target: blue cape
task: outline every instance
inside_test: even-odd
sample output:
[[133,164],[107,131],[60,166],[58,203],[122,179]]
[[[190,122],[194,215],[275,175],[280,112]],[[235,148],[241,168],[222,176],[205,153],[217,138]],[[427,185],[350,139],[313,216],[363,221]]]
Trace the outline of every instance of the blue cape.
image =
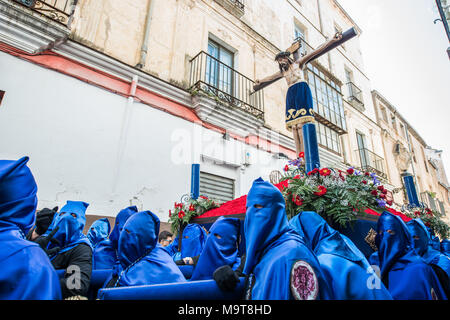
[[444,255],[450,256],[450,240],[448,239],[444,239],[441,241],[440,248],[441,253],[446,254]]
[[181,245],[181,258],[189,257],[193,257],[201,254],[206,242],[207,234],[204,228],[202,228],[199,224],[193,223],[186,226],[183,231]]
[[91,242],[88,239],[83,233],[83,231],[86,221],[85,211],[89,204],[81,201],[69,201],[61,209],[59,213],[55,214],[53,221],[46,233],[47,234],[59,226],[59,230],[54,234],[53,238],[59,241],[59,245],[51,242],[48,245],[48,249],[60,246],[59,252],[50,258],[53,259],[58,255],[62,254],[83,243],[92,248]]
[[255,300],[324,299],[333,299],[332,295],[317,259],[307,246],[303,238],[291,228],[288,222],[285,210],[285,201],[280,191],[270,183],[259,178],[254,181],[248,194],[246,206],[247,208],[244,229],[246,244],[246,261],[243,273],[249,276],[249,285],[246,289],[246,297]]
[[438,251],[433,248],[431,244],[432,243],[432,239],[426,227],[420,218],[418,219],[414,219],[408,222],[407,225],[411,234],[413,238],[413,247],[415,252],[428,264],[434,264],[438,266],[446,272],[448,277],[450,277],[450,258]]
[[160,223],[158,217],[149,211],[144,211],[133,214],[126,222],[120,235],[119,242],[118,255],[121,267],[121,271],[115,286],[134,286],[178,282],[182,282],[186,280],[180,270],[167,252],[157,243]]
[[437,277],[432,268],[423,261],[413,250],[413,240],[408,228],[401,218],[385,211],[378,218],[376,244],[379,249],[378,254],[381,277],[392,296],[395,300],[417,300],[446,299],[445,293]]
[[37,189],[36,183],[30,169],[25,165],[30,158],[24,157],[16,161],[0,160],[0,271],[0,300],[53,300],[62,298],[61,289],[58,276],[45,252],[36,243],[25,240],[25,235],[35,222],[35,211],[37,204],[37,199],[36,195]]
[[234,269],[238,267],[240,263],[240,259],[238,256],[238,242],[240,226],[240,220],[236,218],[227,218],[223,217],[218,218],[211,227],[203,250],[201,253],[190,280],[201,280],[212,279],[213,273],[218,267],[228,265]]
[[290,222],[294,229],[304,235],[306,241],[318,259],[322,270],[331,285],[333,292],[334,299],[341,300],[393,300],[388,291],[370,266],[364,255],[357,248],[352,241],[329,226],[326,221],[315,212],[306,211],[300,213],[292,218]]
[[112,243],[108,238],[111,229],[108,218],[102,218],[95,221],[91,226],[87,235],[87,236],[91,243],[93,248],[93,257],[92,266],[93,270],[104,269],[112,269],[115,263],[116,259],[116,253],[112,245]]
[[131,206],[121,210],[117,215],[115,219],[115,225],[113,231],[110,233],[109,238],[112,243],[114,249],[117,250],[118,248],[118,243],[120,234],[123,228],[123,226],[129,217],[138,211],[136,206]]

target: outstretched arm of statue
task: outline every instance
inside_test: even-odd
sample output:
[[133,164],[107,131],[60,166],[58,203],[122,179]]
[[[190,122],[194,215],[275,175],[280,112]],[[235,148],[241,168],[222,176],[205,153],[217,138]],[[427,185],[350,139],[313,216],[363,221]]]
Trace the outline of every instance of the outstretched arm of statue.
[[262,79],[256,79],[255,81],[254,90],[256,91],[260,88],[258,87],[264,86],[268,83],[270,83],[279,79],[283,77],[283,75],[280,70],[272,75],[266,77]]
[[309,62],[315,59],[319,56],[324,52],[335,43],[341,40],[342,38],[342,33],[338,31],[332,39],[324,43],[318,47],[318,48],[302,57],[301,57],[295,62],[299,64],[300,68],[301,68]]

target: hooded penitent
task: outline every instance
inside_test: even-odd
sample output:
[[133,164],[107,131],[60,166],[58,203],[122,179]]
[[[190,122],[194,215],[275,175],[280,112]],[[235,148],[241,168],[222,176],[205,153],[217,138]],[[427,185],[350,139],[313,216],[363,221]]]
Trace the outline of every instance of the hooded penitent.
[[332,299],[331,292],[328,287],[326,280],[320,268],[318,260],[308,248],[300,235],[292,229],[288,222],[285,210],[285,201],[280,191],[270,183],[258,178],[253,184],[248,194],[246,206],[247,208],[244,228],[246,243],[246,261],[243,273],[249,276],[249,283],[246,289],[246,298],[256,300],[266,299],[275,300],[282,300],[297,299],[301,300],[314,299]]
[[[68,251],[80,244],[84,243],[92,248],[91,244],[87,237],[82,233],[86,222],[85,212],[89,204],[81,201],[69,201],[61,208],[60,212],[56,214],[51,225],[46,233],[48,233],[58,227],[58,231],[54,234],[53,238],[57,240],[60,244],[49,242],[48,249],[59,246],[62,249],[56,254],[58,255]],[[50,258],[53,259],[56,255]]]
[[160,222],[157,216],[149,211],[144,211],[133,214],[126,222],[120,235],[119,242],[118,255],[122,270],[119,275],[115,286],[131,286],[155,284],[178,282],[186,281],[183,275],[168,253],[158,243],[158,238]]
[[190,280],[201,280],[212,279],[214,271],[218,268],[222,266],[228,265],[234,269],[238,267],[240,263],[240,259],[238,256],[238,243],[240,224],[239,218],[226,218],[222,216],[216,220],[209,230],[209,234],[206,241],[205,246],[200,256]]
[[109,222],[107,218],[102,218],[95,221],[91,226],[88,232],[87,236],[91,243],[93,248],[93,257],[92,266],[93,270],[104,269],[112,269],[114,265],[116,258],[116,254],[111,242],[108,238],[111,228]]
[[295,230],[304,235],[306,241],[320,262],[320,266],[331,285],[333,292],[334,299],[345,300],[355,299],[358,300],[391,300],[392,298],[388,291],[376,275],[374,270],[370,266],[365,257],[352,242],[352,241],[329,226],[327,222],[315,212],[306,211],[300,213],[291,219],[290,223]]
[[378,257],[382,280],[395,300],[410,300],[417,299],[421,300],[440,299],[447,299],[444,291],[437,277],[432,268],[425,263],[413,250],[413,244],[411,235],[405,223],[397,216],[385,211],[380,215],[377,225],[377,231],[376,244],[378,248]]
[[201,254],[206,242],[207,236],[205,229],[196,223],[192,223],[187,225],[184,229],[182,234],[181,249],[181,254],[180,258],[193,257]]
[[413,246],[416,253],[429,265],[433,264],[439,266],[442,270],[446,272],[448,278],[450,276],[450,258],[443,254],[439,251],[435,250],[431,245],[432,240],[431,236],[428,231],[421,219],[414,219],[407,223],[410,232],[413,238]]
[[138,211],[136,206],[130,206],[120,211],[117,215],[115,219],[115,225],[113,231],[110,233],[109,238],[111,241],[114,249],[117,250],[118,248],[118,243],[120,234],[123,228],[123,226],[129,217]]
[[35,243],[25,240],[25,235],[33,225],[35,220],[35,211],[37,203],[37,186],[30,170],[27,166],[28,157],[24,157],[16,161],[0,160],[0,271],[0,300],[12,299],[16,300],[33,299],[61,299],[61,290],[58,277],[47,256],[41,248]]

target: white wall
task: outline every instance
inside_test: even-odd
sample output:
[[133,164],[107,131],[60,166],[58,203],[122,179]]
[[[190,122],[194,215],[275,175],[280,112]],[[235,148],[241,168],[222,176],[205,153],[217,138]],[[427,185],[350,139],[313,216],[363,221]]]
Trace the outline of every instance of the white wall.
[[[271,154],[233,140],[225,141],[220,133],[206,129],[201,126],[136,102],[132,103],[128,112],[129,124],[128,129],[122,130],[127,103],[127,99],[73,78],[41,67],[0,52],[0,90],[7,91],[0,109],[0,159],[17,159],[26,155],[30,157],[29,165],[38,184],[38,208],[64,205],[66,200],[82,200],[90,203],[87,214],[115,216],[119,210],[131,204],[136,204],[140,210],[151,210],[160,217],[162,221],[167,221],[168,211],[181,196],[190,192],[191,163],[201,163],[201,170],[215,174],[219,174],[236,180],[236,197],[247,193],[253,180],[261,176],[267,180],[271,170],[281,170],[286,161],[274,159]],[[201,153],[236,165],[231,167],[201,162]],[[243,151],[250,151],[253,164],[241,170]]]

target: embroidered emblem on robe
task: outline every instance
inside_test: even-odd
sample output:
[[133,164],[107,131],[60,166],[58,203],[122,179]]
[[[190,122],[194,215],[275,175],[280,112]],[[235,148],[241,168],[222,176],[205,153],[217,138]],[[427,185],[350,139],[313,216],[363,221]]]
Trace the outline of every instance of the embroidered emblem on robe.
[[318,279],[311,265],[304,261],[298,259],[294,264],[291,270],[290,279],[290,286],[292,294],[296,300],[314,300],[317,298],[319,290],[319,284]]

